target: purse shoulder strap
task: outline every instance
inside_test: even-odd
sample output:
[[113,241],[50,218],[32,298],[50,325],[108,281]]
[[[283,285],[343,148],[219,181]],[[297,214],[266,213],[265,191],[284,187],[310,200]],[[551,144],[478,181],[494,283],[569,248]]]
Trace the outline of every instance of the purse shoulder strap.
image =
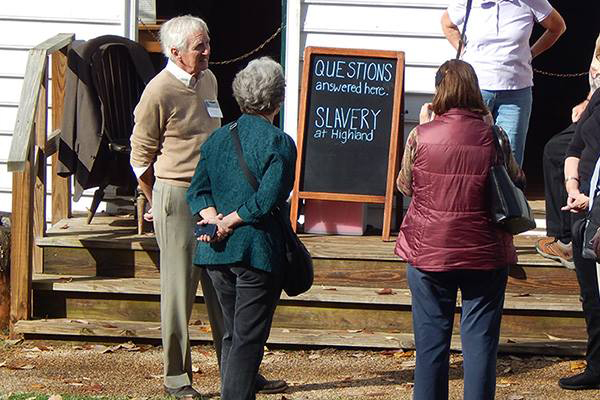
[[506,159],[503,147],[503,137],[501,133],[501,128],[497,125],[492,125],[492,133],[494,140],[495,145],[497,152],[497,159],[499,159],[498,165],[502,165],[506,166]]
[[465,43],[465,40],[467,24],[470,14],[472,6],[472,0],[467,0],[465,18],[464,24],[463,25],[463,29],[459,43],[456,56],[456,59],[460,59],[460,56]]
[[258,183],[254,175],[250,171],[246,162],[244,158],[240,140],[237,127],[237,122],[233,122],[229,127],[232,138],[233,143],[235,148],[238,159],[239,165],[247,180],[251,187],[256,191],[258,190]]

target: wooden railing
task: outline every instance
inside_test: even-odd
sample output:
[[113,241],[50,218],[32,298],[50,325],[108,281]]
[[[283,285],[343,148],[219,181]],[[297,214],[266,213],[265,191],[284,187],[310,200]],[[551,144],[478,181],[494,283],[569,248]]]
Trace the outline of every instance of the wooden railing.
[[[65,79],[67,64],[67,49],[74,39],[74,34],[59,34],[30,49],[8,161],[8,171],[13,173],[12,198],[11,253],[11,268],[10,272],[11,298],[10,313],[11,331],[16,321],[31,318],[31,280],[33,271],[42,272],[43,254],[42,249],[35,246],[35,239],[46,234],[46,208],[47,182],[46,171],[47,159],[51,156],[52,172],[52,209],[51,218],[52,224],[71,215],[70,180],[57,175],[58,158],[56,152],[58,147],[64,102]],[[47,128],[48,106],[48,56],[52,56],[52,133],[48,136]]]

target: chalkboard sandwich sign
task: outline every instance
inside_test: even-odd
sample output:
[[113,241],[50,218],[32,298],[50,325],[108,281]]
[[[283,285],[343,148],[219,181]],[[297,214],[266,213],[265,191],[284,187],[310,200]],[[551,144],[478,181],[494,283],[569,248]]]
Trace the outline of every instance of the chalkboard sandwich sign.
[[404,52],[374,50],[307,47],[304,53],[304,58],[297,142],[298,154],[296,169],[296,178],[291,201],[291,224],[295,229],[300,199],[332,200],[367,203],[384,204],[383,240],[389,240],[394,196],[394,183],[398,168],[402,142],[399,137],[403,123],[402,115],[404,83]]

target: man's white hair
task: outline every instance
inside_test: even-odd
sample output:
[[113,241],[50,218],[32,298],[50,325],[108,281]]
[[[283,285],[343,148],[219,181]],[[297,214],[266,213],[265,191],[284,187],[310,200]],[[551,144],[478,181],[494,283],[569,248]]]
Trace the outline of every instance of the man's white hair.
[[207,25],[201,18],[188,15],[173,18],[162,25],[160,29],[160,39],[162,51],[167,58],[172,59],[171,49],[174,48],[180,51],[184,51],[187,50],[188,44],[188,39],[191,34],[201,31],[208,35],[209,33]]

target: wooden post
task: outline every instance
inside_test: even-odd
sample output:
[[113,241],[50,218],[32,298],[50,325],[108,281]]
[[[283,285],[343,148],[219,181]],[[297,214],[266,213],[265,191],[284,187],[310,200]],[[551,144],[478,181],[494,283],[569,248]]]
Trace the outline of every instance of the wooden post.
[[43,249],[35,245],[35,239],[45,236],[46,230],[46,155],[45,155],[47,136],[47,115],[48,103],[47,95],[48,79],[47,58],[46,58],[37,105],[35,128],[35,148],[34,177],[35,181],[33,199],[33,256],[33,271],[40,274],[43,270]]
[[32,167],[33,149],[32,145],[28,158],[21,172],[13,172],[12,201],[11,241],[11,257],[10,280],[11,299],[10,312],[11,333],[14,337],[14,325],[17,321],[29,319],[31,311],[30,291],[31,285],[31,269],[33,238],[33,180]]
[[10,228],[0,225],[0,334],[9,328],[10,315],[10,238]]
[[[67,60],[67,46],[52,54],[52,130],[60,129],[63,117],[66,76]],[[71,216],[71,183],[70,178],[65,178],[58,175],[58,153],[52,154],[52,211],[51,222],[54,224],[61,220]]]

